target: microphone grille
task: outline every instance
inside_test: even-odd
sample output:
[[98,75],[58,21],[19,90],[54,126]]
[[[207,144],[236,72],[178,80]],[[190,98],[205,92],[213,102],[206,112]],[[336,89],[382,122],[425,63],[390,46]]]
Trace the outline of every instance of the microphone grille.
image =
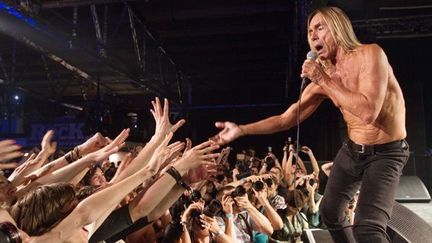
[[311,50],[311,51],[308,52],[306,56],[307,59],[310,60],[316,60],[317,58],[318,57],[316,52]]

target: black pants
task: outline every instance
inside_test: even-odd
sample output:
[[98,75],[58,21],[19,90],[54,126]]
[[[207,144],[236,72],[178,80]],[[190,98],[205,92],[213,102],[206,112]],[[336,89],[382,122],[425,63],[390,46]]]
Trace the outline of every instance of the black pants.
[[[402,170],[408,159],[409,155],[409,146],[405,140],[397,141],[381,145],[374,145],[363,147],[354,144],[352,141],[348,140],[343,145],[336,156],[324,194],[320,207],[320,212],[322,219],[329,229],[335,243],[344,242],[388,242],[385,231],[391,214],[394,201],[394,196]],[[345,216],[345,208],[361,185],[360,193],[356,210],[353,227],[344,227],[348,225]]]

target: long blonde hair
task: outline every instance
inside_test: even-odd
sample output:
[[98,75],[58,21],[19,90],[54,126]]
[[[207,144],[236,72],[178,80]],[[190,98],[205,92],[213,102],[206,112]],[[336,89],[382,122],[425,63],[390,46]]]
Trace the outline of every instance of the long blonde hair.
[[[349,52],[362,45],[356,36],[351,23],[349,19],[345,13],[340,9],[336,7],[324,7],[315,10],[309,15],[307,24],[307,28],[309,31],[309,26],[312,19],[315,15],[320,14],[328,26],[334,39],[336,42],[336,44],[341,46],[345,52]],[[308,36],[308,42],[312,50],[313,48],[312,44],[309,34]]]

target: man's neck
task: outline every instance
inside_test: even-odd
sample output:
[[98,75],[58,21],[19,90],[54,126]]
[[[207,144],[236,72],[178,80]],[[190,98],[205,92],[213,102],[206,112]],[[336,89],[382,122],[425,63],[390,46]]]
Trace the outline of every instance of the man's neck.
[[331,64],[336,67],[337,65],[342,63],[346,56],[347,52],[341,47],[339,47],[336,52],[336,54],[335,56],[331,58]]

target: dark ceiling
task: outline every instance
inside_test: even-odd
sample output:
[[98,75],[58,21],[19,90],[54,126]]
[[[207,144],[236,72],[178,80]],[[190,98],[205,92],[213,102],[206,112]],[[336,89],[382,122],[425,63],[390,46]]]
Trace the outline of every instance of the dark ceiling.
[[75,109],[85,108],[87,103],[97,103],[105,107],[115,107],[130,111],[149,110],[149,100],[156,96],[167,97],[179,107],[194,108],[266,105],[271,106],[288,102],[297,92],[299,79],[298,71],[307,50],[305,35],[305,18],[313,7],[336,4],[348,12],[361,39],[372,40],[380,38],[428,38],[432,37],[432,1],[418,0],[404,1],[396,0],[360,1],[242,0],[231,1],[217,0],[200,1],[192,0],[148,0],[142,1],[86,0],[42,1],[8,1],[0,6],[0,30],[0,85],[3,97],[2,104],[7,104],[7,95],[18,92],[28,97],[27,102],[33,103],[45,102]]

